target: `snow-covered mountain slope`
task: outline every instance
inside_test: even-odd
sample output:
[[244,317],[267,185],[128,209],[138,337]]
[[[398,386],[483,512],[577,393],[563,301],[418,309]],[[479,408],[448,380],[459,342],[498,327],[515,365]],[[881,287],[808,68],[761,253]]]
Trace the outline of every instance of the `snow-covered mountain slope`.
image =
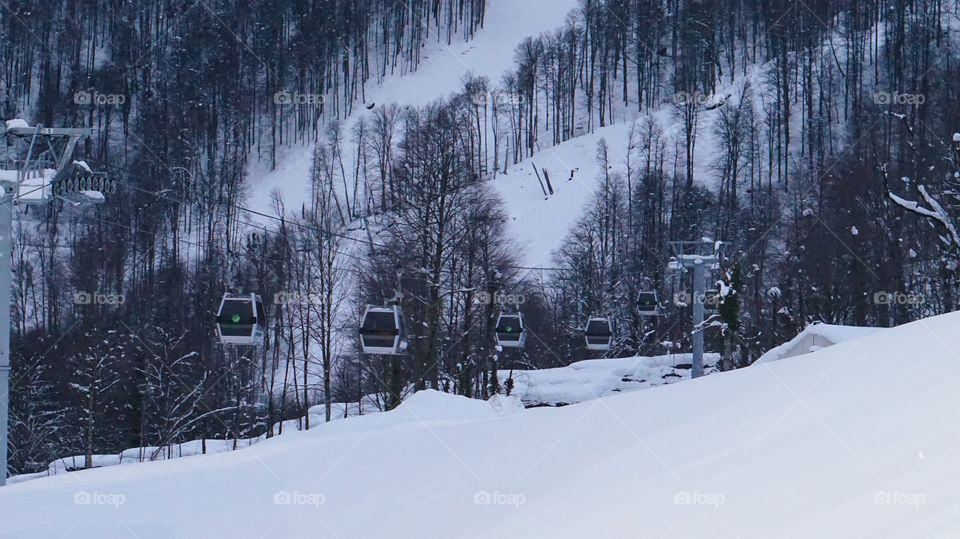
[[[535,267],[551,266],[552,256],[569,230],[581,216],[603,178],[603,170],[596,157],[596,148],[601,139],[606,140],[609,148],[610,163],[619,169],[626,156],[629,125],[625,123],[601,128],[592,133],[574,138],[540,152],[508,168],[506,174],[498,174],[492,183],[504,203],[508,220],[509,236],[517,243],[516,253],[523,265]],[[554,191],[553,195],[545,197],[533,166],[543,175],[542,169],[548,170]]]
[[[486,76],[492,83],[498,83],[505,72],[513,68],[516,47],[526,38],[560,27],[570,11],[577,6],[577,0],[488,0],[483,27],[472,40],[464,42],[458,38],[451,44],[434,42],[424,53],[418,70],[412,73],[387,75],[379,86],[374,80],[365,87],[365,104],[395,103],[401,106],[422,106],[439,99],[445,98],[462,89],[462,81],[468,73],[478,76]],[[276,189],[292,208],[299,208],[300,202],[308,198],[312,146],[296,146],[279,148],[277,169],[270,171],[268,161],[251,161],[248,175],[250,182],[249,202],[252,209],[273,214],[271,194]],[[352,115],[343,122],[343,132],[347,138],[359,118],[373,114],[358,103]],[[349,170],[353,150],[347,143],[344,151]]]
[[[196,439],[159,447],[153,446],[133,447],[117,453],[92,455],[93,467],[99,467],[126,465],[151,461],[208,455],[236,450],[266,440],[265,434],[254,438],[217,440],[210,439],[204,440]],[[59,458],[48,464],[47,471],[17,475],[8,478],[8,483],[16,483],[48,477],[53,475],[70,473],[75,470],[85,468],[85,454],[79,454]],[[362,408],[356,403],[332,403],[332,421],[360,415],[380,413],[377,400],[372,396],[367,396]],[[274,434],[280,435],[301,430],[304,426],[303,417],[284,421],[273,425]],[[325,405],[319,404],[310,407],[308,411],[311,428],[318,428],[325,425]]]
[[[597,161],[597,144],[602,139],[608,143],[611,172],[624,172],[631,124],[643,115],[630,106],[618,106],[611,124],[550,147],[548,133],[540,133],[543,144],[533,156],[507,167],[507,173],[494,174],[493,186],[504,202],[509,221],[509,236],[515,239],[519,263],[529,266],[550,266],[554,252],[590,201],[603,178],[603,171]],[[419,107],[461,91],[465,75],[485,76],[496,86],[505,73],[516,68],[515,51],[524,39],[560,28],[571,11],[577,8],[578,0],[489,0],[483,27],[471,41],[433,42],[424,53],[423,59],[416,72],[389,75],[380,83],[370,82],[364,90],[364,103],[374,107],[394,102],[401,106]],[[255,210],[270,214],[274,213],[273,191],[281,195],[288,210],[298,208],[308,197],[313,144],[278,147],[277,168],[270,171],[268,160],[251,159],[248,173],[248,205]],[[699,184],[711,186],[715,183],[716,143],[712,128],[717,112],[711,109],[701,114],[695,154],[694,175]],[[664,102],[643,111],[657,120],[669,152],[680,152],[681,124],[674,115],[671,96],[666,95]],[[372,118],[374,112],[358,103],[352,114],[341,122],[343,145],[341,149],[345,170],[354,170],[356,150],[349,141],[354,128],[362,118]],[[746,80],[761,88],[764,75],[761,66],[750,66],[749,75],[731,83],[722,83],[715,96],[738,95]],[[534,167],[549,170],[555,193],[545,198],[534,171]],[[366,240],[359,232],[356,238]]]
[[[523,265],[535,267],[551,266],[552,256],[574,224],[581,218],[593,195],[601,186],[605,176],[597,156],[598,143],[602,140],[607,144],[609,173],[626,176],[627,149],[632,145],[634,174],[642,168],[642,136],[647,118],[654,120],[667,150],[667,173],[674,172],[669,160],[681,155],[684,134],[682,123],[674,111],[672,102],[667,101],[642,113],[623,111],[617,122],[542,150],[507,168],[507,174],[497,174],[492,183],[504,202],[509,221],[509,235],[517,244],[517,254]],[[714,129],[719,113],[716,109],[701,111],[698,121],[697,140],[694,155],[693,176],[698,185],[716,190],[719,182],[718,161],[720,156],[719,141]],[[764,65],[751,65],[747,76],[721,85],[714,95],[707,98],[711,104],[724,99],[735,102],[748,85],[755,89],[764,86]],[[543,175],[542,169],[548,169],[555,194],[545,197],[533,166]],[[763,103],[753,90],[754,105],[761,108]],[[634,140],[630,139],[631,128],[635,126]]]
[[0,535],[13,538],[84,537],[333,537],[343,539],[379,537],[524,537],[537,538],[628,537],[951,537],[960,535],[960,502],[955,495],[960,472],[960,355],[959,312],[912,323],[818,351],[800,361],[782,361],[644,391],[607,397],[561,408],[536,408],[506,415],[485,403],[431,392],[419,394],[395,412],[338,421],[312,431],[293,433],[232,453],[79,472],[0,488]]

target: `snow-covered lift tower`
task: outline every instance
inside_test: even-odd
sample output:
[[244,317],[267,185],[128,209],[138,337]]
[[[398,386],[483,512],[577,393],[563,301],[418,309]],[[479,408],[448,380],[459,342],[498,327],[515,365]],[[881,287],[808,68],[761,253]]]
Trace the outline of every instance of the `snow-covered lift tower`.
[[93,172],[84,161],[70,161],[78,139],[94,134],[91,128],[54,128],[30,125],[23,120],[8,120],[0,132],[7,141],[6,165],[0,172],[0,486],[6,484],[8,435],[10,354],[10,303],[13,208],[15,204],[43,205],[57,198],[73,204],[102,203],[105,195],[114,192],[117,186],[113,180]]
[[667,270],[684,273],[689,270],[693,269],[693,353],[691,378],[703,377],[703,356],[704,350],[703,331],[705,288],[707,271],[712,271],[719,268],[719,253],[724,242],[705,240],[698,241],[673,241],[669,243],[673,253]]

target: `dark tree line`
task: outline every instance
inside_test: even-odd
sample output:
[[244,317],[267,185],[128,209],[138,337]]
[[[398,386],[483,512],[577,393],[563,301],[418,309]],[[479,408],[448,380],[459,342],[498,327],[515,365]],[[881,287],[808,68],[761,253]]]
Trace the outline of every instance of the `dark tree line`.
[[[334,342],[341,322],[334,317],[345,292],[333,288],[348,264],[337,237],[358,214],[352,193],[334,187],[329,172],[337,168],[340,142],[330,141],[328,123],[351,113],[364,99],[364,87],[387,76],[415,71],[426,44],[470,39],[483,23],[484,0],[318,1],[295,0],[186,2],[179,0],[144,2],[59,0],[52,2],[11,1],[1,13],[0,98],[5,118],[24,118],[32,124],[94,127],[96,134],[74,154],[117,177],[126,188],[101,209],[79,210],[59,204],[24,215],[17,234],[15,281],[12,467],[15,472],[37,470],[61,455],[107,453],[138,446],[165,447],[185,440],[273,435],[280,419],[305,417],[309,406],[332,399],[335,363],[344,345]],[[275,167],[280,146],[317,142],[311,201],[277,201],[279,218],[265,227],[243,208],[248,163],[260,159]],[[268,302],[274,324],[268,345],[258,352],[230,350],[214,343],[212,315],[223,292],[232,282],[233,288],[259,291]],[[307,301],[274,304],[274,293],[300,292]],[[361,393],[373,393],[377,388],[349,380],[344,368],[343,383]],[[77,295],[114,297],[110,303],[77,301]]]

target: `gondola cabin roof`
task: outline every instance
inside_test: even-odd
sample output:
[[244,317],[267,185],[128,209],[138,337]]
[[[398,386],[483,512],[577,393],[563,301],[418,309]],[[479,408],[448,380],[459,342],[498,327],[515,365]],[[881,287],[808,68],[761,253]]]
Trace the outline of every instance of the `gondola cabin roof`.
[[585,330],[586,333],[590,335],[612,335],[612,325],[610,319],[606,317],[591,317],[588,321]]

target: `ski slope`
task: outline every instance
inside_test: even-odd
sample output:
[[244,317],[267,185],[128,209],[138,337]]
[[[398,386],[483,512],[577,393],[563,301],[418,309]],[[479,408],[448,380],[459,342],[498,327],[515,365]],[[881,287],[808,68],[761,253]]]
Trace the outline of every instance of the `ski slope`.
[[[596,157],[598,141],[605,140],[609,148],[611,172],[624,172],[631,124],[641,116],[632,105],[617,106],[614,124],[596,129],[554,146],[547,146],[549,133],[540,134],[544,144],[534,155],[508,167],[506,174],[498,173],[492,179],[492,185],[505,205],[510,237],[515,239],[518,260],[523,266],[551,266],[553,253],[579,218],[602,182],[603,173]],[[578,7],[578,0],[489,0],[483,27],[470,41],[434,42],[428,45],[416,72],[388,75],[379,83],[370,80],[364,90],[364,103],[374,107],[393,102],[402,107],[421,107],[461,91],[464,78],[469,74],[487,77],[495,87],[506,72],[515,69],[515,51],[524,39],[560,28],[572,10]],[[298,209],[308,198],[313,144],[278,147],[277,152],[277,169],[269,170],[269,160],[253,157],[248,165],[247,199],[249,208],[271,215],[275,214],[273,193],[281,195],[287,209]],[[717,112],[706,111],[700,120],[694,174],[698,183],[709,187],[716,183],[716,140],[710,128]],[[375,112],[357,103],[352,114],[340,123],[344,143],[341,150],[345,170],[354,170],[356,149],[349,141],[354,128],[362,118],[372,118]],[[663,130],[670,151],[678,151],[677,142],[682,135],[668,98],[664,103],[644,111],[652,115]],[[748,78],[757,88],[762,85],[764,70],[758,65],[749,67],[750,76],[733,84],[721,84],[716,95],[736,94]],[[549,170],[555,191],[549,198],[545,197],[532,166]],[[246,215],[252,221],[262,220],[255,215]]]
[[[514,52],[524,39],[561,27],[569,12],[577,6],[577,0],[488,0],[483,26],[469,42],[458,37],[448,46],[445,41],[431,43],[424,52],[417,72],[388,75],[379,85],[375,80],[368,82],[364,90],[365,103],[375,105],[394,103],[400,106],[420,107],[458,92],[466,75],[484,76],[497,85],[505,72],[514,68]],[[289,208],[299,208],[301,202],[308,199],[313,145],[296,145],[278,149],[278,167],[269,171],[269,162],[253,159],[248,168],[250,208],[273,215],[272,193],[277,190]],[[363,117],[371,117],[373,113],[357,102],[353,113],[342,122],[342,132],[348,141],[354,125]],[[348,142],[343,149],[346,169],[351,171],[354,150]]]
[[[508,236],[516,242],[518,248],[513,251],[523,265],[533,267],[552,266],[553,253],[560,245],[573,225],[578,221],[603,181],[603,170],[596,157],[597,144],[603,139],[608,143],[610,162],[618,171],[626,157],[629,123],[622,123],[598,129],[592,133],[579,136],[544,150],[507,168],[507,174],[498,174],[491,182],[504,204],[508,222]],[[533,166],[543,175],[544,168],[548,171],[554,191],[553,195],[545,197]]]
[[[627,148],[634,146],[633,165],[635,188],[637,171],[642,168],[641,134],[647,115],[655,121],[660,130],[669,156],[666,163],[666,174],[673,174],[672,156],[681,155],[683,134],[682,126],[669,101],[641,112],[623,110],[617,122],[544,149],[508,168],[506,174],[497,174],[491,182],[504,204],[508,219],[509,235],[517,244],[516,253],[523,265],[534,267],[551,266],[554,253],[591,203],[594,195],[603,185],[605,172],[597,157],[598,144],[603,141],[607,144],[609,173],[626,176]],[[700,113],[694,157],[693,175],[697,185],[716,191],[719,183],[719,173],[715,168],[721,155],[720,143],[713,127],[719,114],[717,110],[705,110]],[[763,85],[765,69],[761,64],[748,67],[749,75],[731,83],[721,84],[716,93],[708,98],[711,104],[726,96],[734,96],[732,102],[738,99],[747,82],[755,89]],[[533,166],[543,175],[543,169],[549,170],[554,195],[545,196]],[[762,110],[762,100],[754,96],[754,106]],[[631,127],[637,123],[634,141],[630,140]]]
[[188,537],[338,538],[342,539],[446,537],[458,538],[711,537],[751,538],[816,537],[955,537],[960,535],[960,500],[955,496],[960,473],[960,355],[959,312],[879,332],[807,355],[648,390],[605,397],[565,407],[521,410],[502,401],[496,405],[433,392],[419,392],[394,412],[341,420],[307,432],[295,432],[236,452],[83,471],[0,488],[0,536],[13,538]]

